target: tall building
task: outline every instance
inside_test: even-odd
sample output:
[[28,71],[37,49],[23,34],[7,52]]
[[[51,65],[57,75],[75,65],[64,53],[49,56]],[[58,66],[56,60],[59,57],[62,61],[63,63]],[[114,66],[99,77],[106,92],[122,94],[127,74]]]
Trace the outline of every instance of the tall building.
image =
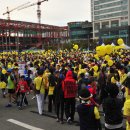
[[83,21],[81,22],[72,22],[68,23],[68,27],[69,35],[71,41],[80,41],[85,40],[92,39],[92,23],[87,21]]
[[120,37],[124,39],[124,41],[128,43],[129,39],[129,34],[130,34],[129,30],[130,22],[130,0],[91,0],[91,11],[92,15],[93,31],[93,38],[95,39],[99,38],[106,39],[116,39]]

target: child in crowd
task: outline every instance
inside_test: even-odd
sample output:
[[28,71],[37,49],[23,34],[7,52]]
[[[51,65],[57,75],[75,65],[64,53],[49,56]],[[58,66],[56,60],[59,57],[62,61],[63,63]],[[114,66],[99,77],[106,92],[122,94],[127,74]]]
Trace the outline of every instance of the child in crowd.
[[28,102],[26,96],[26,92],[29,91],[30,93],[30,88],[28,86],[27,82],[24,80],[25,76],[21,76],[20,79],[19,83],[18,81],[18,86],[16,92],[17,94],[19,91],[21,98],[19,105],[19,109],[22,109],[23,102],[26,104],[24,105],[28,105]]
[[0,77],[0,87],[2,91],[3,98],[5,98],[6,92],[5,93],[6,85],[6,84],[3,77]]

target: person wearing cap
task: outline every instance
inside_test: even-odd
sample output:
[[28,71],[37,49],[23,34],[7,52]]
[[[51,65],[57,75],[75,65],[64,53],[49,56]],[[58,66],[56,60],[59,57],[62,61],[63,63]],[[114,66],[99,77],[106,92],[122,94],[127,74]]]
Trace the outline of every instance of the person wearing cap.
[[14,96],[15,92],[15,86],[16,82],[12,74],[12,69],[8,69],[7,71],[8,77],[7,81],[7,85],[9,97],[9,103],[5,106],[7,107],[11,107],[12,106],[11,103],[12,103],[11,100],[12,98],[16,99],[15,94]]
[[98,109],[95,105],[91,103],[90,99],[92,98],[92,94],[90,92],[87,88],[82,88],[84,89],[81,89],[79,96],[79,97],[81,100],[81,105],[80,103],[77,107],[77,111],[79,116],[80,124],[80,130],[102,130],[100,121],[100,117]]
[[23,102],[26,104],[24,105],[28,105],[28,102],[26,96],[26,92],[29,91],[30,93],[30,88],[29,88],[27,83],[24,79],[25,77],[23,74],[20,78],[20,81],[18,83],[16,93],[18,93],[19,92],[21,96],[21,99],[19,104],[17,105],[19,105],[19,109],[22,109]]
[[123,124],[123,113],[122,115],[123,101],[121,99],[117,98],[119,91],[119,89],[117,85],[115,84],[112,84],[109,86],[108,93],[109,96],[108,97],[104,99],[103,104],[103,110],[105,114],[105,130],[112,130],[110,129],[117,130],[122,130]]

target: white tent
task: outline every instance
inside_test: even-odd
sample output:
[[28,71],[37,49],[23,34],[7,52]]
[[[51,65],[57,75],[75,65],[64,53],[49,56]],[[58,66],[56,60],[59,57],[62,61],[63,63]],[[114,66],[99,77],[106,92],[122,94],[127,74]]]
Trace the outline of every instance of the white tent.
[[128,45],[124,44],[120,45],[125,49],[130,49],[130,47]]
[[130,49],[130,46],[124,44],[124,45],[126,49]]
[[112,42],[111,46],[115,46],[114,42],[113,44]]
[[101,46],[105,46],[104,42]]

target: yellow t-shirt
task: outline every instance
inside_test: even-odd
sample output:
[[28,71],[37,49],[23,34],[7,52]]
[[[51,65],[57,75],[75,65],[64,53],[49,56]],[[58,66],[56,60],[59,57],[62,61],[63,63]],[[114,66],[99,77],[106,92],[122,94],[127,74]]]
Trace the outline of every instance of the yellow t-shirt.
[[94,111],[95,117],[97,120],[101,118],[100,117],[99,111],[97,107],[94,107]]
[[111,79],[111,83],[115,84],[117,82],[113,76]]
[[128,94],[129,88],[125,87],[125,92],[126,100],[130,99],[130,95]]
[[49,90],[48,95],[53,95],[54,93],[54,86],[49,86]]
[[44,81],[45,87],[45,89],[48,89],[49,85],[48,76],[49,78],[49,73],[45,72],[43,75],[44,80],[45,82]]
[[[40,93],[44,94],[45,93],[44,82],[44,78],[38,76],[38,78],[37,76],[34,80],[34,84],[37,90],[40,90]],[[42,81],[42,86],[41,84]],[[40,88],[41,85],[41,90]],[[43,78],[43,82],[42,80]]]
[[120,82],[121,84],[126,80],[127,76],[127,74],[121,74],[120,77]]
[[[125,100],[124,109],[124,116],[129,116],[130,118],[130,99],[126,101]],[[129,125],[128,121],[126,121],[126,130],[130,130],[130,123]]]
[[0,88],[2,89],[6,88],[6,83],[4,82],[0,82]]

